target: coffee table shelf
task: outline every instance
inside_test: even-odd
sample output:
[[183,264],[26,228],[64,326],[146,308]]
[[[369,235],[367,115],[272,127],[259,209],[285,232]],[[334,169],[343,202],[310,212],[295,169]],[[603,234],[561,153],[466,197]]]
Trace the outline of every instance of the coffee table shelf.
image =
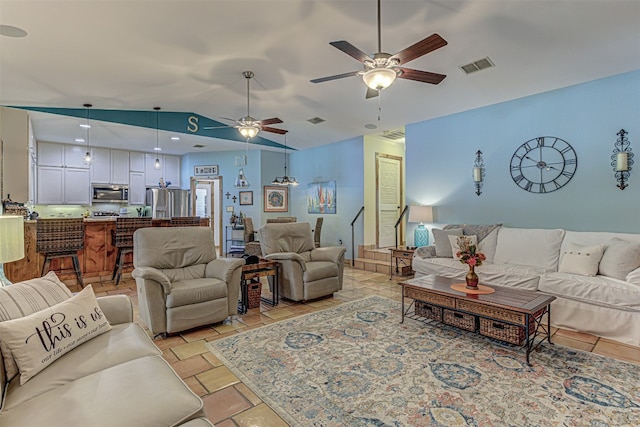
[[[532,291],[494,286],[495,293],[482,295],[468,294],[451,289],[451,285],[460,281],[442,277],[428,275],[417,278],[399,282],[402,287],[402,303],[401,324],[406,317],[424,321],[437,321],[466,330],[479,333],[485,336],[526,348],[526,361],[530,366],[530,353],[547,340],[551,345],[550,332],[551,302],[557,298]],[[406,307],[405,298],[411,299],[411,303]],[[546,313],[546,325],[542,321]]]

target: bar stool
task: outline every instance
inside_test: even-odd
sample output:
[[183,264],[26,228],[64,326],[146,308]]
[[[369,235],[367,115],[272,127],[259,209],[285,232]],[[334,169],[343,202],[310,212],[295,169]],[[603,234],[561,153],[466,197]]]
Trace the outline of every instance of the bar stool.
[[200,216],[194,216],[192,217],[171,217],[170,220],[169,226],[174,227],[196,226],[200,226]]
[[133,233],[139,228],[148,227],[152,226],[152,217],[116,217],[116,229],[112,231],[112,245],[118,249],[114,268],[112,278],[117,286],[121,278],[122,271],[125,266],[125,254],[133,252]]
[[83,218],[49,219],[42,219],[38,218],[36,224],[36,252],[45,254],[45,258],[41,274],[43,277],[49,269],[51,259],[71,257],[74,269],[79,284],[84,287],[82,275],[78,258],[78,251],[84,249],[84,223]]

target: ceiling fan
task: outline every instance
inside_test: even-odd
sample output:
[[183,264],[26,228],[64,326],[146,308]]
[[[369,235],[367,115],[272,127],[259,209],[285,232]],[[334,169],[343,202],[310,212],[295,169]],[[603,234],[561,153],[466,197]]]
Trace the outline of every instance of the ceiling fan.
[[364,70],[356,71],[315,79],[311,80],[312,84],[354,76],[361,76],[368,88],[366,94],[366,99],[378,96],[380,91],[390,86],[396,78],[400,78],[438,85],[447,75],[401,67],[399,66],[449,44],[440,35],[434,34],[392,55],[381,51],[381,23],[380,0],[377,0],[378,13],[377,18],[378,28],[378,51],[372,55],[368,55],[347,41],[335,41],[330,44],[364,64]]
[[[287,130],[279,129],[268,126],[274,124],[283,123],[283,121],[278,118],[273,118],[262,120],[258,120],[250,116],[249,80],[254,77],[254,73],[251,71],[245,71],[241,74],[247,79],[247,115],[238,120],[222,117],[223,119],[236,122],[238,124],[235,127],[244,138],[249,139],[253,138],[261,131],[269,132],[279,134],[283,134],[287,133]],[[215,129],[221,127],[204,127],[204,129]]]

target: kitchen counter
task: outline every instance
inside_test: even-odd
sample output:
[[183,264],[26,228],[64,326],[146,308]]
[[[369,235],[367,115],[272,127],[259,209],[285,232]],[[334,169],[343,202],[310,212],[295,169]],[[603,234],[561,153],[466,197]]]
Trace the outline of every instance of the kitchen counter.
[[[116,217],[89,217],[84,220],[85,225],[84,248],[78,255],[83,276],[84,282],[111,280],[112,273],[115,265],[117,250],[112,244],[112,239],[111,235],[116,225]],[[42,276],[42,267],[44,263],[44,254],[36,253],[36,220],[24,220],[25,256],[22,260],[3,264],[6,277],[13,282],[17,282]],[[55,270],[61,280],[69,284],[76,283],[76,277],[72,269],[71,258],[60,258],[51,260],[50,270]],[[151,225],[155,227],[169,226],[169,219],[154,219]],[[201,226],[209,226],[209,218],[201,218]],[[132,254],[127,254],[126,262],[130,264]],[[124,272],[130,272],[132,267],[124,268]],[[63,272],[59,272],[62,267]]]

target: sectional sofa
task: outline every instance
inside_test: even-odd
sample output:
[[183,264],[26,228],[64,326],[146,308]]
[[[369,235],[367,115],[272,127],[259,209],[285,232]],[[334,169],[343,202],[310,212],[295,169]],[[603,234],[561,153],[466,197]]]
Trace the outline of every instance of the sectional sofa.
[[0,383],[2,395],[2,405],[0,411],[0,426],[7,427],[43,426],[51,427],[88,426],[94,427],[105,426],[179,426],[197,427],[213,426],[204,417],[202,400],[187,387],[165,360],[144,329],[134,323],[132,306],[128,297],[121,295],[95,298],[90,286],[73,296],[63,283],[58,280],[53,272],[44,277],[19,283],[0,289]]
[[435,245],[420,248],[414,253],[413,266],[417,276],[430,274],[463,280],[469,268],[453,257],[450,236],[461,234],[477,236],[479,250],[486,254],[487,261],[475,269],[482,284],[520,288],[541,292],[558,297],[552,304],[551,317],[552,326],[583,332],[640,347],[640,233],[584,232],[556,229],[531,229],[506,227],[499,225],[467,225],[457,224],[434,229]]

